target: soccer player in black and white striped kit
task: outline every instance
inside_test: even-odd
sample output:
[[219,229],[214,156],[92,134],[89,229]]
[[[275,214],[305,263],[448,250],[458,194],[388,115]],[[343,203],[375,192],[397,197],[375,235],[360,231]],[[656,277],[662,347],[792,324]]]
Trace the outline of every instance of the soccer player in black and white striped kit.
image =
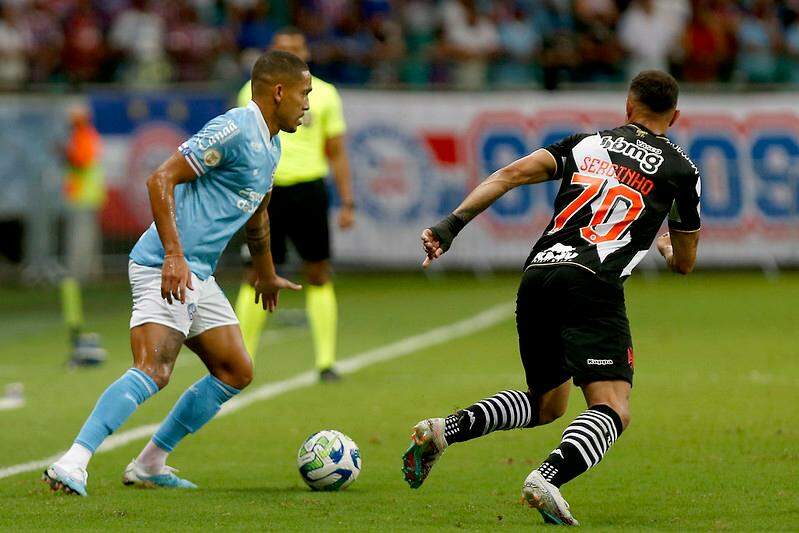
[[[412,488],[419,488],[446,447],[500,430],[534,427],[552,422],[565,414],[572,380],[583,392],[588,408],[565,428],[560,443],[524,481],[522,492],[527,503],[538,509],[547,523],[578,525],[559,488],[599,462],[630,423],[629,403],[633,374],[633,349],[624,301],[623,283],[654,242],[670,270],[685,275],[694,267],[700,226],[699,212],[700,172],[682,150],[664,135],[679,117],[677,81],[662,71],[643,71],[631,83],[626,103],[627,123],[615,129],[573,135],[518,160],[491,175],[473,190],[451,215],[422,233],[425,267],[447,251],[461,228],[505,193],[518,186],[556,179],[561,182],[552,219],[528,256],[518,293],[516,315],[520,351],[528,390],[504,390],[448,416],[423,420],[414,427],[411,444],[403,457],[405,478]],[[669,232],[656,237],[662,222],[668,217]]]

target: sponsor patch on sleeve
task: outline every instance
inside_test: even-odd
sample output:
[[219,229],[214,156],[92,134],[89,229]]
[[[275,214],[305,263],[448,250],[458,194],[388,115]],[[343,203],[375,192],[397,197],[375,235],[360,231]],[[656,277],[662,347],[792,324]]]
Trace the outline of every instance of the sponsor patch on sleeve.
[[220,151],[214,148],[208,148],[203,154],[203,161],[207,167],[214,167],[218,165],[221,159],[221,155]]

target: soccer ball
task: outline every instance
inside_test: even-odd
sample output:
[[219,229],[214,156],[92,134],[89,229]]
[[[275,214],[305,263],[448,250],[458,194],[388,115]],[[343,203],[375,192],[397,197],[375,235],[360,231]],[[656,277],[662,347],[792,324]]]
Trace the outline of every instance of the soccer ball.
[[297,464],[301,477],[312,490],[333,491],[342,490],[354,482],[361,470],[361,459],[359,449],[355,442],[341,432],[334,430],[323,430],[312,435],[300,446],[297,456]]

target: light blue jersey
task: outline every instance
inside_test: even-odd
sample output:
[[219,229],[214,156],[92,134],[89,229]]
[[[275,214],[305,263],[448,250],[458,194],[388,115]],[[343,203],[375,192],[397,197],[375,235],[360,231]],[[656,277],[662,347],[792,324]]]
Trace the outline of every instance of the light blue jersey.
[[[231,238],[247,221],[272,187],[274,173],[281,155],[279,136],[272,138],[258,106],[251,100],[247,106],[233,109],[209,121],[200,131],[178,148],[199,178],[194,181],[178,185],[175,190],[176,222],[185,257],[192,272],[203,280],[213,274],[220,256]],[[154,223],[143,233],[131,252],[130,260],[144,266],[161,267],[163,263],[164,249]]]

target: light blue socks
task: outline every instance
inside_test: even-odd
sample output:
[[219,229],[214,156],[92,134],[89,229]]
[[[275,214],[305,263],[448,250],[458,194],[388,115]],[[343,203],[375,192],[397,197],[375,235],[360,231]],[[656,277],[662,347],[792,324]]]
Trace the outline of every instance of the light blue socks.
[[129,418],[140,404],[158,392],[158,387],[150,376],[138,369],[132,367],[121,377],[107,388],[98,400],[93,411],[83,426],[74,443],[79,444],[94,453],[103,441]]
[[[94,409],[74,442],[94,453],[106,438],[124,423],[137,408],[141,404],[160,390],[152,378],[140,370],[132,368],[107,388],[98,400]],[[154,436],[153,441],[162,449],[170,453],[187,434],[196,432],[218,412],[222,404],[240,392],[239,390],[227,385],[213,376],[208,375],[198,381],[185,391]]]
[[152,439],[158,447],[168,452],[172,452],[174,448],[187,434],[196,432],[204,425],[211,420],[225,402],[241,391],[224,383],[215,377],[209,374],[195,383],[185,391],[155,434]]

